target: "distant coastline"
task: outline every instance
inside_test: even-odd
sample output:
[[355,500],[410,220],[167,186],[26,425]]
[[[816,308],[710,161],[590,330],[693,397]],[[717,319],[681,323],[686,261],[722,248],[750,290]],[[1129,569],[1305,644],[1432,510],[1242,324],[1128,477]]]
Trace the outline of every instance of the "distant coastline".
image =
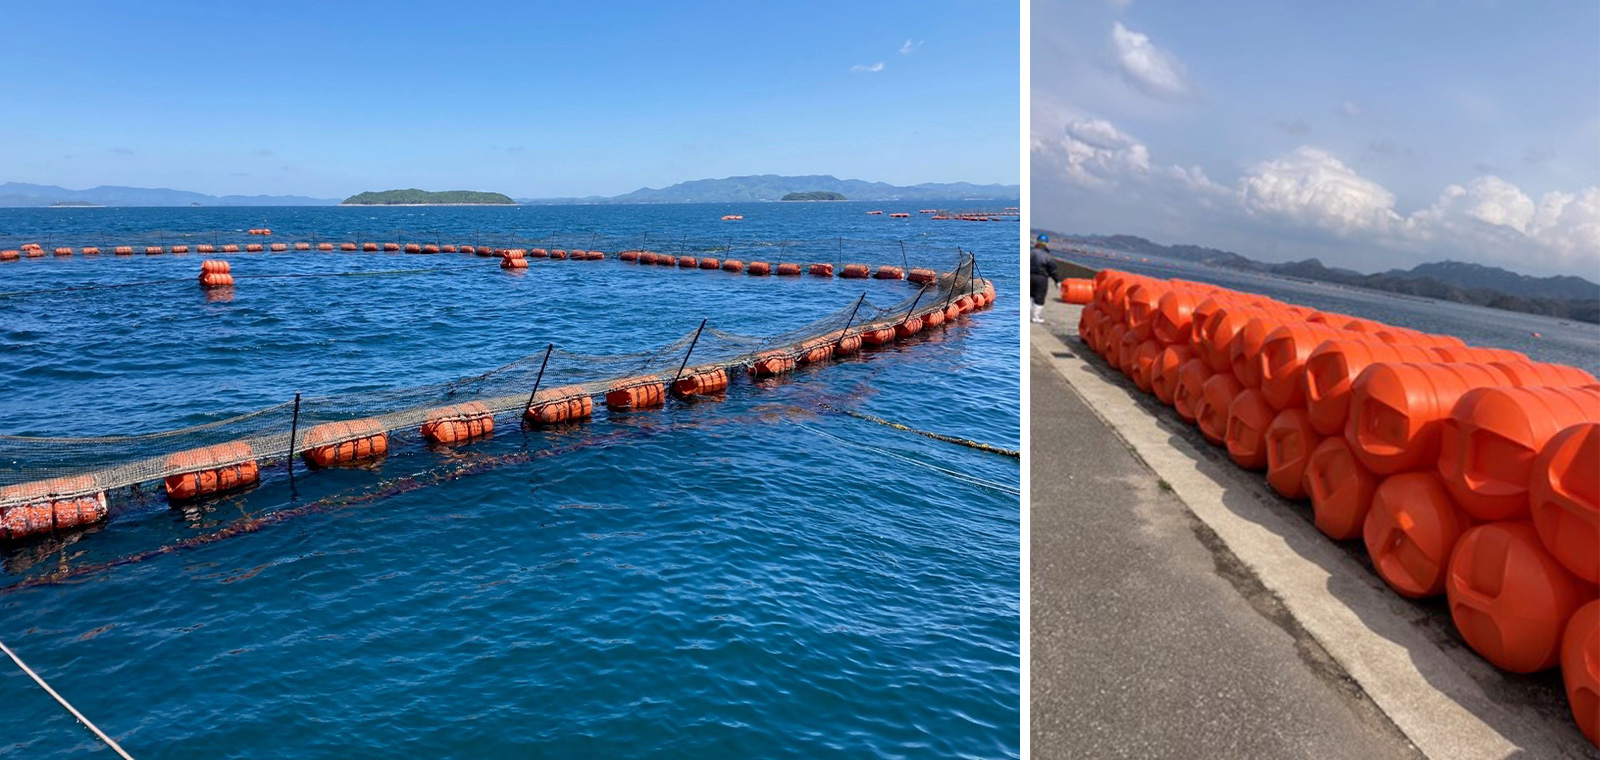
[[426,191],[414,188],[381,191],[368,191],[351,196],[340,203],[341,206],[454,206],[481,205],[517,205],[515,201],[503,194],[491,192],[455,190],[451,191]]

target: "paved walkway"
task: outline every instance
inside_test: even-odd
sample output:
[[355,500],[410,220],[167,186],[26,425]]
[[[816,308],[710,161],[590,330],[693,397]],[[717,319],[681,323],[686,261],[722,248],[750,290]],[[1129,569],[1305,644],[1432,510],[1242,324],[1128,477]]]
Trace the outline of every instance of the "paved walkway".
[[1190,513],[1042,359],[1031,358],[1031,649],[1032,757],[1404,758],[1417,756],[1416,750],[1310,639],[1292,629],[1270,594],[1264,593]]

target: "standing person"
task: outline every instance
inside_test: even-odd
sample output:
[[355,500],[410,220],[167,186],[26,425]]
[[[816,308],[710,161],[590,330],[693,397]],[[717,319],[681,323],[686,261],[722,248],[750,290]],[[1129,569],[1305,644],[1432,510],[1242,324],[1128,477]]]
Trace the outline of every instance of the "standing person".
[[1058,284],[1063,278],[1057,271],[1056,262],[1050,254],[1048,245],[1049,239],[1047,235],[1039,235],[1032,249],[1030,268],[1030,278],[1032,305],[1031,310],[1031,323],[1044,323],[1043,314],[1044,303],[1052,280]]

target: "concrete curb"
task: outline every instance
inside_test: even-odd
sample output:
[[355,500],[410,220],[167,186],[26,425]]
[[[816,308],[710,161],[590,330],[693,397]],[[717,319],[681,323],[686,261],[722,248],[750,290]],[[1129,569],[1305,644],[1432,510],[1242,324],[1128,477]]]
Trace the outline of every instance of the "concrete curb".
[[[1464,648],[1446,648],[1418,624],[1419,613],[1307,521],[1262,498],[1259,478],[1208,457],[1192,442],[1163,428],[1162,420],[1142,408],[1131,385],[1113,382],[1085,362],[1100,362],[1080,341],[1063,342],[1042,325],[1032,326],[1032,351],[1042,357],[1215,534],[1283,605],[1312,638],[1323,647],[1421,752],[1431,758],[1500,758],[1524,753],[1533,757],[1595,757],[1595,753],[1566,714],[1552,715],[1549,708],[1501,699],[1491,693],[1508,678]],[[1051,321],[1058,324],[1062,315],[1057,303]],[[1079,309],[1069,306],[1067,316],[1075,322]]]

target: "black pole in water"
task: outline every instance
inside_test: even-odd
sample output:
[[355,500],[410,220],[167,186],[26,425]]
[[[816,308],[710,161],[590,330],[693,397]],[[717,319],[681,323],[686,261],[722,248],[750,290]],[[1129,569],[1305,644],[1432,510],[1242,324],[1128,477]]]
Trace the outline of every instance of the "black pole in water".
[[297,391],[294,401],[293,413],[289,441],[287,460],[287,466],[290,480],[293,481],[295,447],[297,434],[298,422],[298,417],[300,406],[301,394]]
[[706,324],[707,320],[703,318],[702,322],[695,334],[687,351],[678,371],[675,375],[671,384],[669,390],[675,387],[677,382],[680,378],[697,343],[698,339]]
[[910,269],[906,252],[903,240],[898,241],[901,250],[903,262],[903,266],[908,270]]
[[838,247],[837,251],[836,264],[842,268],[842,236],[840,236],[837,243]]
[[859,309],[864,302],[866,293],[864,292],[852,310],[843,328],[841,328],[841,338],[844,336],[851,324]]
[[550,356],[553,350],[553,342],[547,345],[547,350],[542,363],[526,405],[524,415],[531,409],[533,403],[538,389],[542,381],[542,376],[544,372]]
[[907,323],[914,313],[915,308],[920,301],[921,296],[925,293],[927,289],[926,283],[918,292],[901,324],[903,325]]

